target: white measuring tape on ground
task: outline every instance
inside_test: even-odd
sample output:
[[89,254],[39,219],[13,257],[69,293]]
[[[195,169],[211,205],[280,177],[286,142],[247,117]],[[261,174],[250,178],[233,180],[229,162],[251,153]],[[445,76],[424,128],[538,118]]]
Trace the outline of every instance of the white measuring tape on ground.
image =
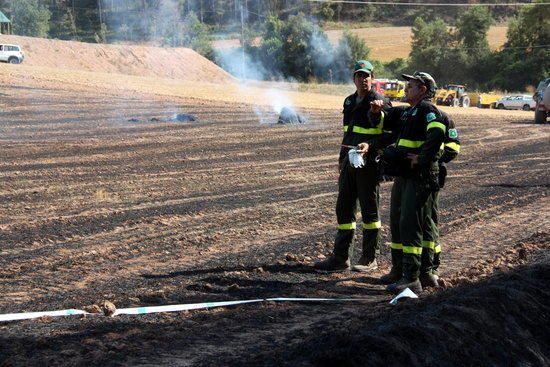
[[[168,312],[173,312],[230,306],[271,301],[272,302],[351,302],[366,301],[370,298],[291,298],[280,297],[274,298],[230,301],[210,302],[200,303],[142,307],[117,309],[112,316],[121,315],[137,315]],[[91,316],[103,315],[100,313],[90,313],[83,310],[75,309],[68,309],[64,310],[4,314],[0,314],[0,322],[14,321],[32,319],[44,317],[55,317],[79,315],[93,315]],[[391,301],[390,304],[396,304],[398,299],[403,298],[419,298],[416,294],[407,288]]]
[[[275,302],[340,302],[363,301],[370,300],[367,298],[289,298],[280,297],[275,298],[244,300],[183,304],[129,308],[125,308],[117,309],[112,316],[121,315],[137,315],[166,312],[173,312],[221,307],[270,301]],[[55,317],[79,315],[92,315],[90,316],[104,315],[101,313],[90,313],[83,310],[75,309],[67,309],[65,310],[3,314],[0,315],[0,322],[23,320],[45,317]]]
[[263,302],[265,299],[256,299],[254,300],[228,301],[220,302],[199,303],[191,304],[180,304],[176,305],[156,306],[145,307],[131,308],[127,308],[117,309],[113,316],[124,314],[129,315],[134,315],[155,313],[168,312],[173,312],[191,310],[212,308],[236,305],[242,304]]
[[39,312],[17,313],[8,314],[4,314],[0,315],[0,322],[5,321],[12,321],[30,319],[38,318],[43,317],[58,317],[62,316],[83,315],[88,314],[86,311],[74,309],[67,309],[65,310],[51,311]]

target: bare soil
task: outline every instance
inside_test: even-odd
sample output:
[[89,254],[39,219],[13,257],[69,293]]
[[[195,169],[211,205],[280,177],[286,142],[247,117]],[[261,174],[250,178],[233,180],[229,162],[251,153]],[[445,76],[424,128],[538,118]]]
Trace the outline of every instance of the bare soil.
[[127,45],[97,44],[18,36],[0,35],[0,42],[20,45],[25,55],[24,65],[71,70],[90,71],[108,73],[115,73],[139,76],[160,77],[196,81],[202,81],[214,79],[225,82],[232,81],[233,77],[217,65],[206,59],[191,49],[185,48],[169,48],[141,45]]
[[[260,124],[255,112],[261,110],[274,124],[278,116],[270,109],[235,100],[192,98],[176,89],[156,94],[113,74],[115,87],[84,78],[73,81],[27,69],[0,69],[27,71],[2,76],[0,112],[0,313],[78,308],[107,300],[121,307],[276,297],[364,297],[361,303],[266,303],[191,312],[134,316],[49,318],[0,324],[0,365],[172,365],[176,366],[249,365],[549,365],[548,327],[549,165],[549,127],[532,124],[532,113],[509,111],[452,110],[463,142],[461,156],[449,167],[450,177],[441,197],[443,262],[442,275],[451,289],[421,293],[419,300],[392,307],[378,277],[389,269],[388,222],[389,183],[382,183],[383,242],[379,270],[367,276],[355,273],[318,274],[309,265],[329,254],[335,232],[335,207],[337,184],[337,157],[341,135],[340,101],[317,108],[303,99],[300,111],[308,117],[308,124],[292,125]],[[180,111],[198,116],[198,122],[151,122],[151,117],[166,118]]]

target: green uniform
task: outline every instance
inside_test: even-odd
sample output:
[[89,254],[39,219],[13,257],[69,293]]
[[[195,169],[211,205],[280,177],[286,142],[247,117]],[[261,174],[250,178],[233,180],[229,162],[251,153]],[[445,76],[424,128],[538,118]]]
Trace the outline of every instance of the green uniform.
[[406,109],[401,113],[388,113],[388,126],[401,126],[396,145],[397,150],[404,156],[408,153],[419,154],[418,165],[411,169],[403,169],[394,182],[392,189],[390,207],[390,223],[392,240],[391,244],[393,272],[401,269],[404,278],[410,280],[418,279],[420,272],[422,250],[423,230],[428,212],[432,205],[430,199],[432,193],[438,190],[438,160],[441,156],[440,149],[444,142],[447,128],[439,110],[429,101],[425,100]]
[[384,98],[372,90],[366,95],[362,101],[357,102],[357,93],[349,96],[345,99],[343,109],[343,136],[342,145],[355,146],[364,142],[369,143],[369,150],[364,158],[365,164],[362,168],[355,168],[349,163],[348,153],[350,148],[342,146],[339,159],[340,172],[339,181],[339,189],[336,210],[338,229],[335,241],[334,250],[335,258],[346,261],[349,257],[349,251],[352,245],[356,227],[357,201],[361,208],[363,236],[363,257],[368,261],[374,260],[378,251],[379,244],[381,223],[379,217],[379,168],[375,159],[382,149],[391,142],[391,131],[385,131],[383,118],[374,124],[368,117],[370,102]]
[[[439,232],[438,228],[439,216],[439,191],[435,191],[430,194],[428,209],[426,215],[426,222],[424,223],[422,247],[422,260],[421,273],[436,273],[440,264],[441,246],[439,243]],[[444,187],[445,180],[447,172],[445,165],[457,157],[460,150],[460,142],[458,138],[458,133],[452,120],[446,113],[442,112],[443,121],[447,128],[445,137],[443,153],[439,161],[439,184],[440,188]]]

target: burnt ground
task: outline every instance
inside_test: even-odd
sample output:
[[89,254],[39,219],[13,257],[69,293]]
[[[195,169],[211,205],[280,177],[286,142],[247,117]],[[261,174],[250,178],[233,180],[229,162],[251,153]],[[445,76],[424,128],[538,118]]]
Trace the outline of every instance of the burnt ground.
[[[164,99],[150,95],[126,95],[18,86],[1,88],[0,139],[0,283],[0,313],[78,308],[107,299],[121,307],[276,297],[362,297],[361,303],[266,303],[190,312],[136,316],[51,318],[0,324],[0,365],[152,364],[177,365],[475,365],[547,365],[549,361],[548,328],[548,297],[549,127],[530,124],[530,115],[520,112],[478,114],[474,108],[456,115],[463,151],[450,168],[450,177],[441,198],[443,259],[442,274],[451,289],[423,293],[418,301],[407,301],[393,308],[377,278],[389,269],[389,250],[382,244],[380,270],[368,276],[354,273],[318,274],[309,265],[329,253],[335,231],[336,161],[341,133],[338,110],[303,110],[309,123],[300,125],[259,124],[254,107],[188,99]],[[151,117],[168,118],[175,112],[193,113],[200,121],[183,123],[151,122]],[[382,222],[388,223],[389,182],[382,184]],[[268,119],[275,123],[278,116],[262,108]],[[384,243],[388,241],[388,226],[384,225]]]

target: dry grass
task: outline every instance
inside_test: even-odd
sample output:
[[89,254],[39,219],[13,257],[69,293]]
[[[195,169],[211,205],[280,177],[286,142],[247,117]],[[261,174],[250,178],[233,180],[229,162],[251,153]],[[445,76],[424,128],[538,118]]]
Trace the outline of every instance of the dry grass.
[[21,65],[0,64],[0,83],[7,85],[18,85],[30,87],[55,86],[61,90],[69,88],[86,90],[90,88],[100,91],[106,90],[123,94],[144,93],[150,93],[168,98],[179,97],[197,99],[197,103],[201,100],[215,101],[231,103],[244,103],[262,106],[271,106],[273,98],[278,98],[288,104],[304,108],[335,109],[341,108],[343,96],[299,92],[290,88],[276,88],[269,84],[253,83],[249,85],[227,81],[216,82],[215,79],[202,82],[191,80],[180,80],[165,78],[107,73],[76,70],[66,70],[55,68]]
[[[369,28],[363,28],[351,29],[352,33],[356,34],[366,42],[367,46],[371,48],[371,58],[375,60],[388,62],[396,58],[407,58],[411,50],[411,38],[412,34],[411,27],[371,27]],[[506,40],[506,36],[507,26],[492,26],[488,32],[488,39],[491,49],[495,50],[502,46]],[[238,39],[231,39],[227,40],[214,41],[214,46],[220,48],[232,48],[240,46]],[[326,32],[329,39],[332,44],[337,44],[343,33],[343,30],[328,30]],[[259,38],[254,41],[259,44]]]
[[[260,106],[271,106],[274,98],[280,98],[286,105],[290,104],[298,108],[313,108],[327,110],[340,110],[344,96],[354,91],[348,86],[335,86],[341,89],[339,95],[337,90],[332,90],[333,95],[311,92],[301,92],[302,87],[298,84],[286,83],[254,82],[247,85],[229,82],[223,83],[217,83],[177,80],[165,78],[144,77],[84,71],[69,71],[51,68],[19,65],[0,64],[0,84],[7,85],[40,88],[46,87],[77,91],[94,90],[130,96],[136,94],[154,94],[165,100],[176,100],[180,98],[194,98],[201,105],[208,101],[228,103],[242,103]],[[499,115],[506,116],[513,115],[530,117],[533,113],[521,111],[493,110],[473,108],[456,108],[440,106],[441,109],[453,114],[465,115]],[[317,85],[318,89],[322,89],[326,85]]]
[[[352,29],[351,32],[362,38],[371,49],[371,59],[381,61],[390,61],[396,58],[407,58],[411,50],[411,40],[412,32],[411,27],[380,27],[378,28],[370,28]],[[507,26],[492,26],[488,32],[488,39],[491,49],[497,49],[505,43]],[[326,32],[331,42],[335,44],[342,36],[343,30],[332,30]]]

